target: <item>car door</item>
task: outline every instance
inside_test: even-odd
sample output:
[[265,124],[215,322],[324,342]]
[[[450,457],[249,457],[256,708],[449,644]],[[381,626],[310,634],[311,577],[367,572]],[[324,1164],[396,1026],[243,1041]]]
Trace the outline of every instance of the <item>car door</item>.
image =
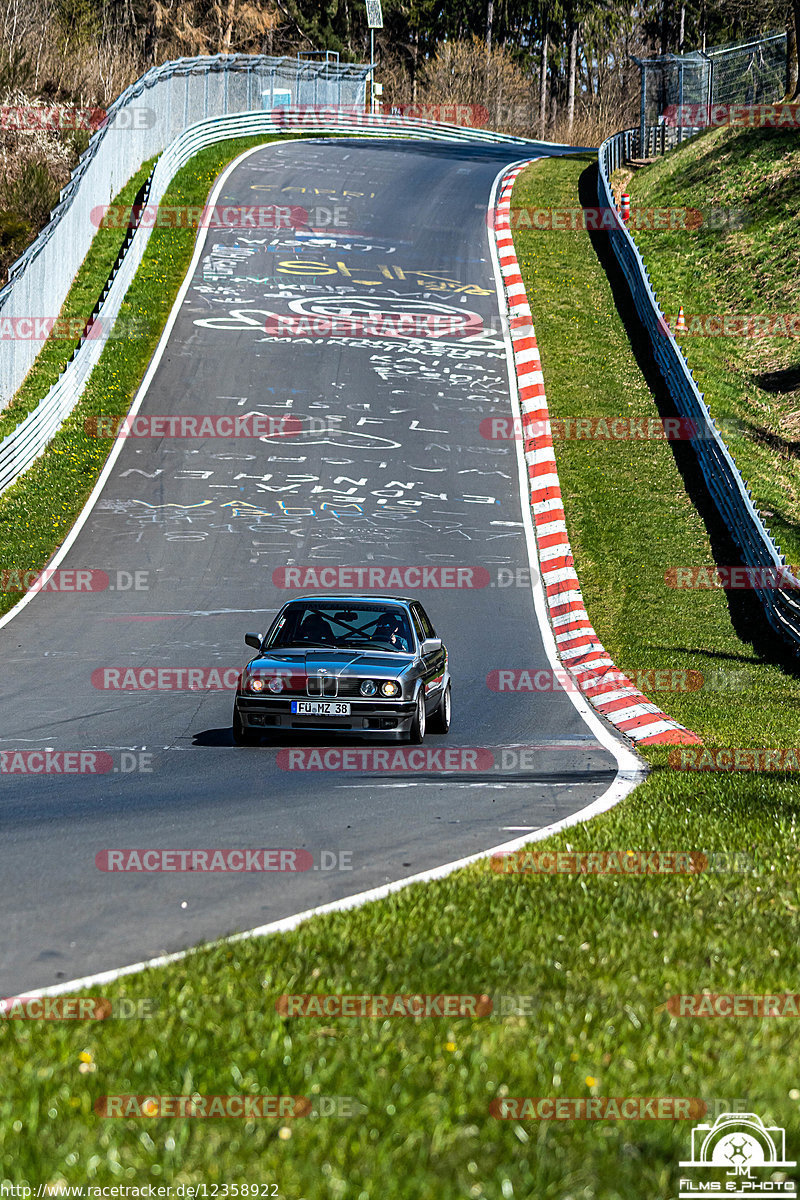
[[[442,644],[437,649],[422,656],[423,668],[423,683],[425,690],[426,708],[432,712],[438,704],[444,687],[446,668],[446,652]],[[420,604],[414,602],[410,607],[414,627],[420,642],[437,636],[427,615]]]

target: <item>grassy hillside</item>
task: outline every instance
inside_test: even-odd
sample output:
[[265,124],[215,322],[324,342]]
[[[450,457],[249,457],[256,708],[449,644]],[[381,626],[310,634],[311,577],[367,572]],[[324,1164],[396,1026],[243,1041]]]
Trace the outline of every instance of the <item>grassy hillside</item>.
[[[723,127],[709,131],[635,173],[619,173],[617,182],[627,181],[633,208],[694,208],[712,217],[694,230],[637,231],[634,235],[651,274],[662,310],[673,315],[681,304],[687,314],[793,314],[800,331],[800,142],[797,132]],[[800,337],[687,336],[681,339],[684,351],[715,417],[732,422],[725,439],[789,563],[800,564]],[[709,209],[732,210],[732,221],[719,227]]]

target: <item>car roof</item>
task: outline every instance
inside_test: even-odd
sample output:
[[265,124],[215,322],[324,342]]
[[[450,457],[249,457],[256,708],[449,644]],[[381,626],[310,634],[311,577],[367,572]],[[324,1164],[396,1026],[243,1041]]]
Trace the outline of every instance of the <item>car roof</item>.
[[405,606],[417,601],[412,597],[389,596],[370,594],[344,593],[332,593],[330,594],[316,594],[312,596],[298,596],[286,601],[282,607],[286,607],[287,604],[300,602],[323,603],[364,602],[382,604],[399,604]]

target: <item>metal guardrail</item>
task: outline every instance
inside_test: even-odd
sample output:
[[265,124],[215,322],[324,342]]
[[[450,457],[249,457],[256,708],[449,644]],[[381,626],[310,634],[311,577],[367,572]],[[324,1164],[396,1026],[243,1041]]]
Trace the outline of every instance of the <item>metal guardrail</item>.
[[[786,567],[786,560],[754,505],[752,496],[719,432],[683,354],[660,309],[646,266],[629,230],[620,222],[619,227],[610,231],[611,246],[628,284],[637,313],[648,336],[651,351],[679,415],[694,422],[696,431],[692,444],[709,493],[724,524],[738,548],[745,567],[784,573],[788,588],[754,588],[771,627],[800,653],[800,590],[800,584]],[[638,130],[627,129],[606,140],[599,149],[598,199],[601,207],[616,207],[609,181],[612,173],[629,157],[638,140]]]
[[[334,133],[373,137],[458,142],[510,143],[531,146],[529,140],[466,127],[390,116],[336,112],[328,114],[287,109],[276,112],[246,112],[202,121],[185,130],[167,147],[155,166],[149,182],[147,205],[158,205],[176,172],[204,147],[227,138],[293,132]],[[39,404],[0,444],[0,493],[10,486],[42,453],[68,415],[72,412],[105,345],[106,337],[88,337],[84,339],[65,370]],[[138,226],[104,291],[102,302],[94,314],[103,330],[111,329],[142,259],[151,231],[150,225]]]

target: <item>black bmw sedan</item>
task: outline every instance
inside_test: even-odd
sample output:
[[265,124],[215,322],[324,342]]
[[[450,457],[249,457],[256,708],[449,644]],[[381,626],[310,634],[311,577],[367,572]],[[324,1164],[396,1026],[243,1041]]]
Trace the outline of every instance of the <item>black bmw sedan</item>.
[[450,727],[451,685],[447,651],[421,604],[411,598],[352,595],[319,595],[313,598],[293,599],[282,607],[266,634],[246,633],[245,642],[257,651],[240,675],[233,710],[233,740],[238,744],[253,744],[264,734],[285,735],[289,731],[321,731],[421,743],[427,730],[445,734]]

